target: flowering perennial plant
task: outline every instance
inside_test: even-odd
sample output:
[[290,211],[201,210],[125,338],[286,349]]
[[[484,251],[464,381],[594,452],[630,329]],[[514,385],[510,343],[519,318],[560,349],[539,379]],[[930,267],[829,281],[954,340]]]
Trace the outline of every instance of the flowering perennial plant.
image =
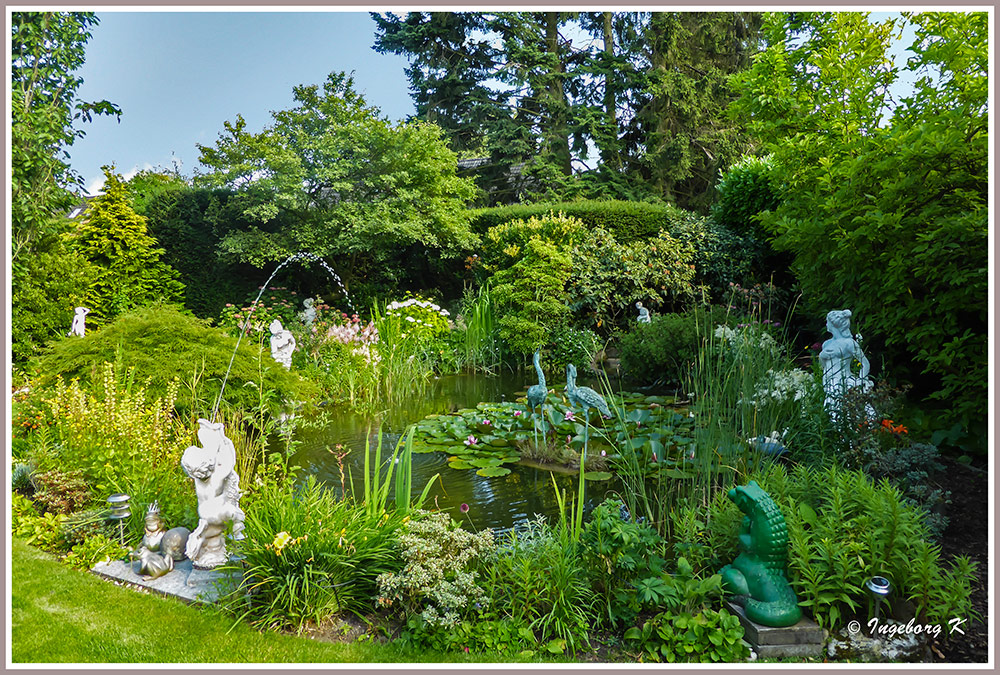
[[433,302],[417,296],[403,301],[393,301],[386,308],[386,316],[395,318],[406,322],[406,332],[421,339],[432,339],[442,336],[450,330],[449,312]]
[[400,573],[384,573],[378,577],[379,605],[388,607],[398,603],[409,612],[418,613],[431,626],[447,627],[457,625],[464,615],[477,607],[483,608],[489,603],[485,591],[475,582],[479,574],[472,569],[474,560],[492,553],[496,548],[493,532],[488,529],[474,534],[462,529],[446,512],[416,511],[406,524],[399,540],[406,565]]

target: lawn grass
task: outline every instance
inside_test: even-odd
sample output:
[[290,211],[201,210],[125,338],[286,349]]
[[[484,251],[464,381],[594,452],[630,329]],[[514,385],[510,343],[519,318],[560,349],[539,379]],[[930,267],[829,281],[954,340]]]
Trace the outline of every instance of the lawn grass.
[[137,592],[62,565],[50,555],[27,545],[23,540],[13,539],[11,555],[12,575],[12,644],[11,663],[341,663],[492,662],[488,654],[409,652],[394,645],[367,642],[329,643],[276,633],[258,631],[210,607],[186,605],[178,600]]

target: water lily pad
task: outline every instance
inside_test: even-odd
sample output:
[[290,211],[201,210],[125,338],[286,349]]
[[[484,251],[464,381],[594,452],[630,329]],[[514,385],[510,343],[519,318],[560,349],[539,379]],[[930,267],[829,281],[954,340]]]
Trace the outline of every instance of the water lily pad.
[[506,447],[510,445],[509,441],[507,439],[500,437],[495,437],[490,440],[489,444],[496,447]]
[[499,477],[507,475],[511,473],[510,469],[503,467],[488,467],[477,470],[477,475],[485,477]]
[[588,480],[597,481],[609,480],[612,476],[611,472],[601,471],[590,471],[584,473],[584,478]]
[[451,468],[460,470],[465,469],[471,469],[476,468],[470,463],[466,461],[458,460],[460,461],[449,461],[449,467]]

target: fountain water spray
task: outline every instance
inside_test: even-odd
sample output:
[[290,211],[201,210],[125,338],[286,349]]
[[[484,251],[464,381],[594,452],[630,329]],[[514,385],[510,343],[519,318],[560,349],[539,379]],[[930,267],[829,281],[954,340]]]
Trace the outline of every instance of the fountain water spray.
[[301,251],[290,256],[279,264],[261,287],[257,296],[251,305],[247,318],[240,328],[240,332],[221,387],[212,412],[211,420],[214,424],[224,390],[243,335],[249,325],[253,312],[259,304],[259,300],[270,283],[281,269],[290,262],[306,260],[319,262],[335,281],[343,294],[350,310],[355,311],[340,277],[321,257],[309,252]]

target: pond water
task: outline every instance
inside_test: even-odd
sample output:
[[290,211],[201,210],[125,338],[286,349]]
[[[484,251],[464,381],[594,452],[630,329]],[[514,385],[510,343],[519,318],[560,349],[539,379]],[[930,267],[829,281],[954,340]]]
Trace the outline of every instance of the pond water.
[[[342,483],[341,470],[335,452],[349,451],[342,461],[346,484],[351,479],[358,495],[362,495],[366,440],[370,442],[371,462],[374,458],[379,423],[383,434],[382,460],[386,461],[406,428],[431,414],[441,414],[474,407],[481,402],[515,401],[534,380],[534,373],[506,373],[496,376],[461,374],[443,376],[435,380],[425,393],[395,407],[376,420],[342,409],[324,410],[324,425],[300,429],[296,436],[303,441],[293,458],[292,464],[302,467],[302,478],[312,473],[323,483],[339,491]],[[490,528],[505,530],[522,525],[540,513],[553,523],[560,515],[552,478],[568,498],[577,492],[578,472],[553,471],[523,464],[508,465],[512,472],[507,476],[489,478],[480,476],[473,470],[459,470],[448,467],[446,452],[414,453],[412,465],[413,498],[418,497],[429,480],[436,474],[440,474],[430,491],[427,506],[451,512],[456,520],[477,529]],[[584,508],[594,507],[616,486],[611,481],[587,482]],[[549,387],[561,392],[564,382],[554,377]],[[460,513],[461,504],[469,504],[468,514]]]

